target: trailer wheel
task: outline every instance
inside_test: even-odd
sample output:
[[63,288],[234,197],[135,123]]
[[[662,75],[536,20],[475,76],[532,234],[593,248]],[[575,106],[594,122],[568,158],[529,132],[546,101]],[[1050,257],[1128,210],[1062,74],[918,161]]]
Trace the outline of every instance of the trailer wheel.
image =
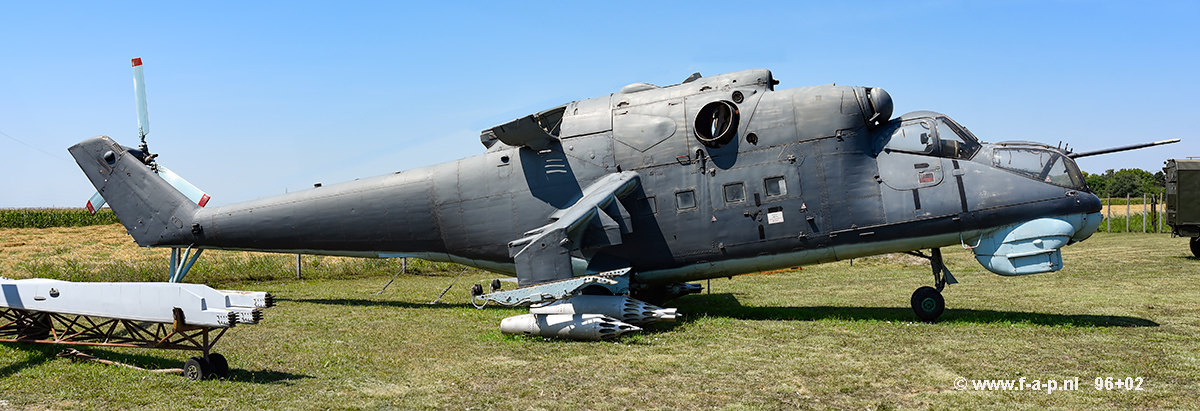
[[194,381],[198,381],[202,380],[210,375],[209,362],[200,357],[191,357],[186,361],[184,368],[184,376],[190,380]]
[[1190,247],[1192,252],[1195,257],[1200,258],[1200,237],[1192,237],[1190,241]]

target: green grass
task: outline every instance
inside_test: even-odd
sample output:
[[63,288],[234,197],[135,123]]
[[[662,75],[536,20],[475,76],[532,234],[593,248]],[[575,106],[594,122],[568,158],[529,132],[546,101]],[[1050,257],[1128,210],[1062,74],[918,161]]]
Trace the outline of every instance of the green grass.
[[[1110,217],[1106,217],[1104,222],[1102,222],[1098,229],[1099,232],[1124,233],[1142,233],[1144,223],[1146,232],[1154,234],[1156,230],[1155,224],[1160,224],[1161,228],[1157,234],[1171,234],[1171,228],[1165,221],[1159,222],[1159,220],[1165,219],[1165,215],[1156,220],[1153,216],[1141,213],[1133,213],[1127,216],[1125,215],[1114,215]],[[1128,230],[1126,230],[1126,224],[1128,224]]]
[[20,209],[0,209],[0,228],[35,228],[68,227],[115,224],[120,223],[112,209],[103,208],[94,215],[82,208],[22,208]]
[[[711,294],[687,296],[668,303],[686,314],[685,320],[614,342],[576,342],[500,335],[498,321],[525,310],[490,308],[478,311],[466,304],[469,284],[493,279],[488,273],[469,271],[438,305],[427,305],[459,274],[455,266],[427,266],[424,272],[399,277],[382,296],[375,294],[395,271],[395,260],[322,260],[313,267],[342,265],[297,282],[285,255],[247,259],[241,275],[196,272],[191,281],[209,281],[214,287],[270,291],[279,298],[279,306],[267,310],[262,324],[231,329],[218,346],[234,370],[228,379],[202,382],[91,363],[76,363],[53,356],[63,347],[22,344],[0,344],[0,408],[87,409],[603,409],[1194,409],[1200,384],[1200,261],[1189,255],[1186,240],[1162,235],[1100,234],[1063,250],[1066,268],[1057,273],[1007,278],[986,272],[962,248],[945,248],[947,264],[960,282],[944,290],[948,311],[936,324],[916,323],[907,302],[912,290],[931,281],[928,267],[905,257],[882,256],[818,265],[781,273],[712,280]],[[1080,391],[1068,392],[955,390],[954,379],[1017,379],[1081,379]],[[99,357],[153,368],[176,368],[192,353],[96,347],[88,350]],[[1091,384],[1095,377],[1143,377],[1144,391],[1096,391]],[[204,254],[215,261],[206,271],[236,269],[234,255]],[[147,271],[162,270],[163,261],[145,262]],[[76,270],[65,263],[54,263],[61,272]],[[69,255],[65,261],[92,263]],[[54,273],[52,263],[39,272]]]

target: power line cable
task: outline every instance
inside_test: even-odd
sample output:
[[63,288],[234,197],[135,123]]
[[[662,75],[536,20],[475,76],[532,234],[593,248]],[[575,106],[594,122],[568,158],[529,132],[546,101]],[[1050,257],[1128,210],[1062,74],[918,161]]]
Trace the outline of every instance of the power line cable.
[[66,161],[72,161],[68,159],[51,153],[29,144],[25,142],[0,131],[0,135],[3,135],[8,138],[21,144],[45,154],[54,158]]

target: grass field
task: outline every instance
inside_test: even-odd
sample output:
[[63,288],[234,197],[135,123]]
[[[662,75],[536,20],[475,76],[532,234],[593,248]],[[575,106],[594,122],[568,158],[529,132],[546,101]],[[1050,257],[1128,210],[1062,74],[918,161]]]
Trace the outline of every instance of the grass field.
[[[188,280],[225,288],[271,291],[280,299],[261,324],[231,329],[216,350],[229,358],[233,374],[225,380],[190,382],[180,377],[55,358],[61,346],[0,344],[0,409],[187,409],[874,409],[1196,409],[1200,392],[1200,261],[1190,256],[1185,239],[1149,234],[1099,234],[1064,250],[1065,269],[1056,273],[1010,278],[987,273],[962,248],[945,248],[947,264],[960,282],[944,291],[949,309],[937,324],[916,323],[907,302],[913,289],[932,282],[928,267],[919,260],[893,255],[824,264],[779,273],[712,280],[710,294],[688,296],[668,303],[688,316],[682,321],[614,342],[575,342],[500,335],[498,321],[524,310],[489,308],[479,311],[466,304],[469,284],[493,279],[493,275],[470,269],[438,305],[428,305],[461,271],[447,264],[414,264],[416,273],[400,277],[381,295],[375,294],[399,267],[397,261],[305,257],[305,280],[294,280],[294,256],[207,251]],[[138,249],[118,225],[73,228],[0,230],[0,276],[117,280],[165,280],[166,250]],[[100,357],[150,368],[177,368],[192,353],[108,348],[87,350]],[[989,391],[971,389],[969,380],[1022,379],[1029,381],[1080,379],[1077,391]],[[1095,390],[1095,378],[1142,378],[1141,390]],[[955,389],[958,378],[968,379],[967,390]]]

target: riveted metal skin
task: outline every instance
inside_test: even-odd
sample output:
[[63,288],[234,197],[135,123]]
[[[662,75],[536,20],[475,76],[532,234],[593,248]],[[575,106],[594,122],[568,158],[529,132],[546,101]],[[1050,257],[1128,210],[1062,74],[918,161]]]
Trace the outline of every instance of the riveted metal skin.
[[[410,257],[453,262],[516,276],[522,287],[630,267],[633,285],[663,285],[886,253],[949,246],[981,238],[1005,239],[994,232],[1042,218],[1062,220],[1046,235],[1070,240],[1041,243],[1059,246],[1087,238],[1093,225],[1073,223],[1100,210],[1100,200],[1086,188],[1068,152],[1038,143],[983,143],[942,113],[921,111],[891,118],[891,96],[879,88],[826,85],[777,90],[771,71],[758,69],[705,77],[666,87],[637,83],[612,94],[569,103],[483,131],[484,152],[466,159],[229,205],[199,207],[108,137],[90,137],[69,150],[140,246],[245,250],[370,257]],[[696,120],[702,111],[711,117],[736,112],[728,141],[713,145],[697,139]],[[702,110],[715,101],[730,107],[728,111]],[[1033,265],[1012,273],[1045,272]],[[1047,167],[1047,176],[1031,170],[1039,164]],[[110,150],[117,157],[110,163],[103,158]],[[1048,271],[1062,264],[1039,264]]]

